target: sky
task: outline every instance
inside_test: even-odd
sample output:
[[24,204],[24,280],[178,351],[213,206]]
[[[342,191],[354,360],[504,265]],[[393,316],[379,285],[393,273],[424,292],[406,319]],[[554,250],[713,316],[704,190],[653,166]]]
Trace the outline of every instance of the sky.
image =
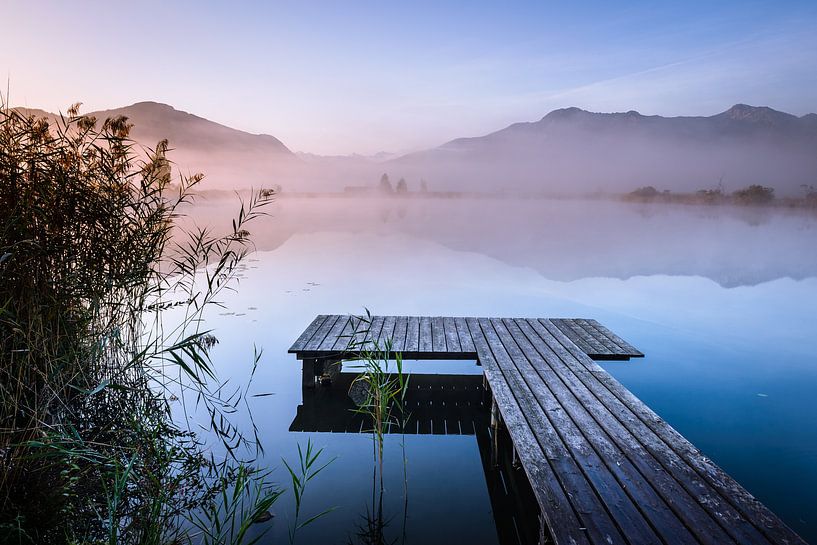
[[248,132],[273,134],[293,150],[324,154],[403,152],[436,146],[455,137],[483,135],[515,122],[537,120],[555,108],[576,106],[593,111],[629,111],[663,115],[713,115],[737,103],[764,105],[799,115],[817,111],[817,1],[649,1],[423,2],[307,1],[81,1],[5,0],[0,8],[4,20],[0,34],[0,76],[6,76],[10,104],[58,111],[79,100],[89,112],[151,99]]

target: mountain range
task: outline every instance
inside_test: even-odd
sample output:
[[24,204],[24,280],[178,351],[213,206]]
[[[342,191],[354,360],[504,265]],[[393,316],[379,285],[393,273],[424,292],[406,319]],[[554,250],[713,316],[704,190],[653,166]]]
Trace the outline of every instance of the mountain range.
[[483,136],[454,139],[438,147],[393,158],[387,155],[329,157],[291,152],[279,138],[265,134],[251,134],[154,102],[141,102],[127,107],[90,113],[99,119],[124,114],[135,125],[131,136],[142,145],[151,146],[166,137],[174,150],[171,157],[183,172],[206,172],[207,188],[220,189],[282,185],[285,191],[341,191],[345,186],[374,185],[384,171],[393,178],[406,177],[410,188],[421,178],[427,179],[432,190],[561,194],[613,193],[630,191],[644,184],[674,191],[693,191],[723,185],[728,191],[754,183],[775,187],[779,194],[798,194],[802,185],[817,185],[817,114],[799,117],[769,108],[738,104],[721,113],[706,117],[675,117],[647,116],[634,111],[622,113],[595,113],[576,108],[554,110],[538,121],[517,123]]
[[737,104],[721,114],[708,117],[674,117],[646,116],[634,111],[623,113],[592,113],[576,108],[555,110],[536,122],[515,124],[486,136],[456,139],[434,149],[416,153],[397,159],[395,163],[405,167],[407,176],[425,175],[450,184],[461,178],[484,188],[498,182],[510,190],[573,193],[629,191],[639,186],[649,185],[675,191],[693,191],[723,185],[731,190],[755,183],[774,187],[781,193],[798,192],[801,185],[817,183],[817,114],[798,117],[768,108]]

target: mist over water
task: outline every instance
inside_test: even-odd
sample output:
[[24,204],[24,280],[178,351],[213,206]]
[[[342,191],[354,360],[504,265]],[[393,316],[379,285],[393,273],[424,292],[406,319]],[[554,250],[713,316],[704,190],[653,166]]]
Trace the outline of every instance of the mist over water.
[[[477,253],[517,267],[528,267],[549,280],[570,281],[593,277],[627,278],[652,275],[702,276],[726,287],[757,284],[785,277],[801,279],[816,275],[817,253],[809,251],[817,239],[817,214],[807,210],[782,211],[759,207],[671,205],[606,201],[497,198],[305,198],[281,197],[268,211],[270,216],[253,225],[253,237],[258,250],[274,250],[292,236],[316,233],[340,233],[406,237],[432,242],[456,251]],[[234,199],[208,199],[198,201],[192,217],[218,228],[219,217],[225,229],[236,207]],[[399,259],[393,252],[380,258]],[[412,259],[424,257],[410,251]]]
[[[643,360],[599,363],[808,540],[817,541],[817,358],[815,354],[817,293],[817,215],[776,209],[625,204],[607,201],[407,198],[281,198],[251,227],[258,251],[244,269],[237,292],[224,295],[225,310],[207,322],[221,341],[212,354],[222,376],[240,380],[249,370],[254,344],[265,350],[252,390],[275,394],[253,399],[253,417],[266,450],[265,459],[284,483],[280,458],[295,459],[298,444],[310,438],[334,461],[307,492],[305,513],[338,508],[302,533],[303,542],[357,543],[361,518],[371,506],[372,442],[365,434],[289,432],[289,427],[302,401],[300,363],[286,350],[317,313],[362,313],[365,306],[376,314],[554,317],[596,318],[647,354]],[[474,436],[407,436],[406,441],[408,492],[405,529],[407,543],[497,542],[491,503]],[[386,437],[386,492],[384,511],[391,522],[386,532],[389,539],[402,536],[404,508],[401,436]],[[226,228],[235,201],[203,198],[190,211],[190,221]],[[291,497],[277,504],[270,540],[285,539]],[[429,368],[436,372],[460,372],[467,363],[447,368],[444,363]]]

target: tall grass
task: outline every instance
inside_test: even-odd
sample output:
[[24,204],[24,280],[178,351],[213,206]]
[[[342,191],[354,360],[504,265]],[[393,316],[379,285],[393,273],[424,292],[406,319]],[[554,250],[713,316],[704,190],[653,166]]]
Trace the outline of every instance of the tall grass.
[[252,525],[268,513],[270,508],[283,493],[280,489],[270,486],[267,482],[268,473],[260,473],[240,464],[234,471],[227,470],[220,476],[217,486],[219,493],[216,498],[192,514],[192,522],[197,531],[196,537],[202,545],[243,544],[251,545],[261,540],[268,531],[268,527],[252,536],[250,530]]
[[[80,114],[78,104],[55,120],[38,118],[7,108],[0,99],[0,305],[0,543],[169,543],[183,539],[184,520],[220,501],[228,500],[227,490],[242,500],[227,519],[254,514],[253,509],[276,497],[264,483],[265,475],[246,469],[260,445],[232,424],[229,415],[247,401],[248,389],[220,384],[208,352],[218,340],[204,326],[205,310],[218,302],[219,293],[232,286],[238,266],[252,248],[248,224],[261,215],[274,194],[261,190],[240,205],[235,220],[221,234],[206,228],[182,227],[183,209],[192,202],[201,174],[172,176],[166,140],[149,150],[129,140],[130,123],[123,116],[100,121]],[[171,391],[193,401],[209,415],[211,431],[221,442],[228,457],[214,460],[191,430],[178,426],[172,419],[168,399]]]
[[332,463],[333,459],[323,463],[318,463],[324,449],[315,450],[310,438],[305,449],[298,445],[299,464],[294,469],[286,460],[282,460],[291,478],[291,489],[293,493],[295,506],[294,519],[290,526],[288,535],[290,544],[294,543],[297,531],[321,518],[335,509],[330,508],[302,520],[301,513],[303,499],[308,483]]
[[[354,333],[348,336],[347,351],[359,354],[359,364],[351,367],[360,371],[350,387],[363,392],[362,399],[357,400],[356,412],[368,416],[371,426],[374,462],[371,503],[355,536],[355,540],[364,544],[387,544],[386,531],[389,521],[385,519],[383,510],[384,482],[384,447],[386,435],[391,431],[392,426],[398,427],[402,435],[401,445],[404,499],[401,541],[405,543],[408,511],[408,484],[407,461],[405,446],[405,427],[410,416],[405,403],[410,377],[403,369],[402,353],[394,352],[393,340],[389,337],[375,338],[371,331],[372,315],[367,309],[365,316],[349,317],[356,325]],[[391,365],[392,359],[394,363],[393,371]]]
[[[405,398],[409,382],[409,376],[403,372],[403,361],[401,353],[393,353],[393,340],[387,337],[382,340],[370,337],[371,313],[367,310],[366,316],[349,318],[357,322],[356,332],[349,337],[348,350],[359,353],[361,363],[352,367],[360,370],[351,387],[360,386],[364,394],[362,402],[358,404],[356,412],[369,416],[371,423],[376,462],[379,468],[381,487],[383,482],[383,450],[385,436],[393,425],[404,427],[408,415],[405,409]],[[390,362],[393,356],[395,363],[396,373],[391,373]]]

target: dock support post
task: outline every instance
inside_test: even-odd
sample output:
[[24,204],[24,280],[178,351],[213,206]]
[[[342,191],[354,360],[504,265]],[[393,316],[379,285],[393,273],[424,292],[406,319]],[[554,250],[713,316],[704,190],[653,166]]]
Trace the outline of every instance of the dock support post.
[[316,359],[302,359],[302,387],[313,389],[316,385],[316,379],[320,372],[318,362]]
[[501,416],[495,399],[492,398],[490,423],[492,444],[491,442],[491,463],[494,468],[498,467],[499,455],[499,429]]
[[489,399],[493,399],[491,388],[486,376],[483,372],[482,379],[482,384],[483,388],[482,397],[482,402],[483,404],[487,403]]
[[542,517],[541,512],[538,518],[539,522],[539,545],[546,545],[551,543],[549,532],[543,516]]

